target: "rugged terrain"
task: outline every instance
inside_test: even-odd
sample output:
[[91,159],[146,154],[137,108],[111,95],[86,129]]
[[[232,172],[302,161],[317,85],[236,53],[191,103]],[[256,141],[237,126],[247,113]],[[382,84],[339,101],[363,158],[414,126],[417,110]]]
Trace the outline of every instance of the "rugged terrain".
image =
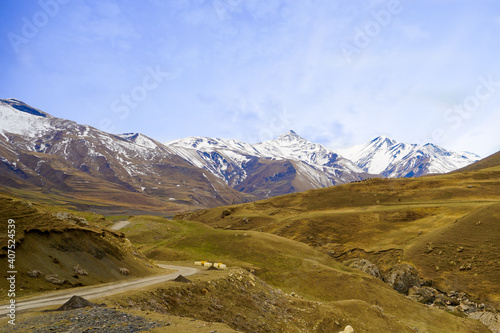
[[460,152],[450,151],[429,143],[423,145],[402,143],[384,136],[380,136],[369,142],[363,145],[358,145],[344,149],[339,149],[338,152],[355,163],[359,167],[366,172],[379,175],[390,178],[416,177],[428,174],[447,173],[466,166],[481,159],[478,155],[468,152]]
[[8,196],[0,195],[0,245],[0,259],[2,266],[0,289],[0,299],[6,299],[8,287],[7,250],[8,241],[7,227],[9,218],[15,221],[15,236],[16,246],[14,250],[15,255],[16,287],[16,298],[44,291],[95,284],[160,273],[160,269],[153,266],[145,257],[140,254],[123,234],[101,227],[103,217],[90,213],[75,213],[56,211],[50,207],[46,207]]
[[191,137],[162,144],[140,133],[113,134],[53,116],[15,99],[0,100],[0,190],[29,200],[111,215],[153,213],[159,215],[172,215],[179,212],[251,201],[291,193],[357,181],[372,177],[407,177],[454,170],[475,161],[479,156],[468,153],[456,153],[429,144],[424,146],[402,144],[381,136],[358,150],[344,150],[353,161],[319,144],[310,142],[291,131],[280,136],[276,139],[254,144],[228,139]]
[[144,211],[162,214],[169,214],[199,207],[210,207],[248,200],[244,194],[235,190],[207,171],[196,167],[169,151],[166,147],[152,139],[140,134],[115,135],[101,131],[93,127],[54,117],[14,99],[0,101],[0,181],[3,191],[35,201],[108,214],[132,213]]
[[[127,243],[121,232],[136,246],[138,250],[126,250],[121,262],[113,264],[115,250],[106,243],[96,245],[110,262],[103,268],[92,253],[94,238],[88,240],[83,232],[77,239],[72,237],[72,230],[91,232],[78,215],[72,215],[67,222],[54,219],[52,210],[11,198],[5,198],[3,207],[7,207],[3,214],[19,221],[20,244],[18,248],[19,266],[26,295],[35,287],[39,291],[45,288],[29,282],[42,280],[23,273],[37,263],[45,270],[64,266],[67,273],[73,274],[74,258],[83,258],[79,266],[88,270],[89,276],[99,275],[86,264],[95,261],[98,268],[114,271],[122,266],[137,271],[131,264],[140,260],[141,253],[154,260],[182,261],[191,264],[196,260],[226,263],[230,269],[189,278],[193,283],[170,282],[97,301],[119,309],[113,314],[92,309],[74,316],[70,311],[62,317],[45,314],[20,316],[20,323],[57,328],[77,324],[73,318],[98,316],[104,325],[121,322],[109,317],[122,318],[134,312],[147,324],[147,318],[171,318],[171,326],[186,327],[187,323],[171,315],[197,319],[200,332],[217,322],[225,324],[224,328],[248,332],[304,331],[313,332],[338,332],[349,324],[358,332],[488,332],[487,328],[478,321],[465,318],[467,311],[451,310],[444,302],[457,300],[451,292],[464,292],[470,304],[487,303],[483,308],[478,307],[473,314],[494,314],[497,272],[489,269],[498,256],[496,242],[483,238],[488,249],[469,247],[477,236],[473,232],[468,239],[460,228],[485,228],[489,238],[499,234],[492,222],[498,221],[496,215],[498,179],[498,167],[452,175],[402,180],[376,179],[353,184],[285,196],[254,203],[191,213],[190,219],[203,219],[205,223],[166,219],[150,216],[136,216],[128,219],[129,224],[117,233],[100,229],[110,223],[93,214],[86,215],[100,235],[104,234],[122,244]],[[420,304],[418,291],[408,297],[377,277],[347,266],[354,257],[367,258],[377,265],[384,278],[400,261],[412,263],[418,270],[417,278],[444,294],[443,305],[435,302],[431,306]],[[463,265],[461,256],[473,254],[475,258],[470,269],[442,262],[438,271],[435,266],[439,258],[450,256]],[[36,241],[38,249],[22,252],[31,235],[35,235],[46,235]],[[327,236],[342,237],[336,245],[325,240]],[[82,241],[87,241],[84,253],[79,253],[77,248]],[[479,278],[486,283],[470,289]],[[463,218],[469,210],[474,210],[469,220]],[[167,322],[162,322],[165,326],[156,329],[168,332]],[[451,237],[445,242],[438,242],[438,237]],[[300,232],[276,234],[289,229]],[[130,321],[143,322],[140,318],[131,317]],[[438,276],[429,276],[426,267]],[[460,235],[462,242],[453,239]],[[146,261],[142,269],[149,269]],[[82,326],[90,324],[82,319]],[[300,223],[305,216],[307,224]],[[327,215],[335,218],[324,220]]]
[[209,275],[189,278],[195,282],[186,287],[182,284],[175,283],[143,293],[115,298],[122,307],[188,316],[203,320],[221,321],[233,328],[247,332],[291,332],[295,331],[318,332],[339,332],[347,325],[354,327],[356,332],[451,332],[488,331],[478,323],[450,314],[436,307],[429,307],[405,297],[377,278],[344,265],[318,249],[296,241],[263,232],[216,229],[201,223],[185,221],[170,221],[155,217],[142,216],[133,218],[123,231],[149,258],[160,260],[206,260],[228,264],[229,270],[217,272],[219,278]]
[[[463,308],[488,306],[494,311],[500,308],[500,275],[497,270],[500,253],[498,238],[500,231],[500,179],[499,152],[456,173],[408,179],[373,179],[361,182],[283,196],[257,202],[194,212],[177,216],[176,218],[200,221],[217,228],[237,230],[244,233],[253,230],[274,234],[307,244],[337,260],[350,262],[354,259],[364,259],[374,264],[382,279],[389,281],[388,274],[395,265],[407,263],[415,267],[418,281],[410,285],[432,287],[427,291],[448,296],[460,292],[467,301]],[[443,307],[462,305],[460,301],[447,299],[442,302]],[[436,301],[436,296],[422,302]],[[409,293],[408,287],[403,293]],[[422,290],[412,291],[418,293]]]
[[[0,195],[1,237],[0,262],[7,263],[7,220],[16,220],[16,242],[17,298],[59,289],[159,274],[152,260],[193,266],[194,261],[205,260],[228,265],[227,271],[206,270],[184,282],[172,281],[95,301],[107,307],[54,313],[19,313],[20,327],[81,331],[106,328],[111,332],[120,332],[141,326],[158,331],[243,332],[338,332],[350,325],[358,332],[487,332],[498,328],[500,304],[500,276],[498,272],[500,221],[500,153],[449,174],[400,179],[365,178],[372,164],[358,166],[319,145],[311,144],[291,131],[277,139],[252,146],[229,140],[198,138],[187,146],[181,142],[164,145],[139,134],[114,135],[52,116],[16,100],[2,100],[0,107],[2,129],[0,136],[0,178],[5,194]],[[432,160],[417,153],[407,160],[410,174],[417,175],[413,170],[431,170]],[[284,195],[250,203],[244,201],[342,183],[346,184]],[[395,142],[383,140],[376,147],[394,153]],[[187,210],[172,220],[140,213],[166,215]],[[0,288],[5,302],[7,286],[4,268]],[[126,220],[118,232],[109,228],[116,220]]]
[[[405,297],[378,279],[355,269],[347,267],[318,250],[299,242],[273,235],[257,232],[240,233],[236,231],[215,229],[200,223],[184,221],[170,221],[155,217],[135,217],[124,230],[142,249],[148,256],[160,259],[174,258],[186,260],[192,264],[195,259],[209,259],[215,262],[221,261],[228,264],[229,268],[225,270],[205,270],[183,282],[172,281],[126,293],[94,300],[98,304],[104,303],[109,311],[101,308],[83,310],[71,310],[60,313],[28,313],[19,315],[19,324],[31,327],[45,327],[56,331],[69,328],[84,331],[94,327],[109,327],[109,331],[120,332],[130,331],[133,325],[140,324],[155,332],[180,332],[184,331],[201,332],[236,332],[339,332],[349,325],[357,332],[488,332],[487,328],[478,321],[456,316],[435,307],[428,307]],[[158,234],[141,235],[141,229],[157,229]],[[161,327],[153,328],[151,322],[156,322]]]
[[208,170],[239,191],[251,194],[258,198],[266,198],[289,193],[297,192],[360,180],[371,176],[345,158],[319,144],[312,143],[291,131],[280,136],[276,139],[251,145],[237,140],[227,140],[216,138],[193,137],[167,142],[166,146],[177,154],[199,167]]

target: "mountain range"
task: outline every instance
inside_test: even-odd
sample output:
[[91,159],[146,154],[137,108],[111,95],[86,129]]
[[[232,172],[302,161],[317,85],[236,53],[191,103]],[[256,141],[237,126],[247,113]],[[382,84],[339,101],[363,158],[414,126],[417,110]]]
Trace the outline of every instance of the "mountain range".
[[110,213],[143,211],[167,214],[196,208],[211,207],[249,201],[316,188],[326,187],[376,177],[411,177],[452,171],[477,161],[480,157],[474,154],[449,151],[432,144],[421,145],[401,143],[382,136],[364,145],[333,151],[319,144],[310,142],[291,131],[273,140],[251,144],[232,139],[193,137],[161,143],[140,133],[110,134],[87,125],[81,125],[69,120],[54,117],[15,99],[0,100],[0,184],[5,191],[32,199],[66,204],[76,208]]
[[421,176],[426,174],[447,173],[466,166],[480,159],[478,155],[468,152],[458,152],[446,150],[431,143],[423,145],[400,143],[385,136],[381,136],[363,145],[357,145],[349,148],[337,150],[339,153],[352,161],[366,172],[391,178],[412,177]]

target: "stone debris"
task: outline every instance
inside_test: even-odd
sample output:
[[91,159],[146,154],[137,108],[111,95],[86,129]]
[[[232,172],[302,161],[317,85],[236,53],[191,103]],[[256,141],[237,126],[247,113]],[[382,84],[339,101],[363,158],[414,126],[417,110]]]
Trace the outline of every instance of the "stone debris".
[[32,318],[20,319],[15,326],[7,324],[0,327],[0,331],[8,333],[11,332],[27,332],[34,333],[57,332],[71,332],[78,333],[89,332],[125,333],[150,331],[158,327],[170,326],[170,322],[162,321],[153,321],[146,318],[111,309],[99,307],[88,307],[71,310],[52,312],[47,312],[42,316]]
[[63,284],[66,281],[60,280],[58,274],[48,274],[50,275],[45,275],[45,280],[54,284],[59,285]]
[[42,276],[43,276],[43,272],[39,271],[41,270],[31,270],[26,273],[31,277],[36,278]]
[[129,275],[130,273],[130,271],[126,268],[120,267],[119,270],[121,274],[125,275]]
[[73,269],[75,273],[75,274],[80,275],[88,275],[88,273],[85,269],[81,268],[79,264],[77,264],[77,265],[73,267]]
[[500,313],[495,313],[483,311],[479,312],[470,313],[467,317],[478,320],[486,326],[493,332],[496,333],[500,333]]
[[461,265],[459,269],[461,271],[467,270],[471,270],[472,268],[472,264],[470,263],[466,263],[462,265]]
[[421,282],[416,268],[408,264],[398,264],[389,269],[384,277],[384,281],[390,285],[394,289],[400,293],[407,294],[410,288],[414,286],[421,287]]
[[91,307],[102,306],[89,301],[79,296],[75,295],[74,295],[65,303],[55,310],[56,311],[64,311],[78,309],[86,307]]
[[439,292],[435,289],[430,287],[420,287],[414,286],[409,289],[408,293],[408,297],[411,299],[424,304],[432,304],[436,298]]
[[360,270],[377,278],[382,279],[382,275],[378,267],[367,259],[362,259],[356,258],[344,262],[344,264],[348,266],[349,267],[354,268]]
[[85,227],[85,226],[89,226],[89,222],[84,218],[76,216],[68,212],[59,212],[54,214],[53,215],[53,216],[61,220],[63,220],[70,223]]
[[179,275],[176,279],[172,280],[176,282],[191,283],[191,280],[190,280],[182,275]]

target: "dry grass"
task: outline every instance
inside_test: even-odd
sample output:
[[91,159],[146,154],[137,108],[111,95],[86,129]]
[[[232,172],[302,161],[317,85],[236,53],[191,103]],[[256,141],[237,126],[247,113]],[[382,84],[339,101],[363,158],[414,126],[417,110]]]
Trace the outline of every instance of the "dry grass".
[[[219,228],[238,230],[256,230],[278,235],[310,245],[340,260],[353,257],[366,257],[385,269],[401,261],[413,263],[424,277],[433,280],[434,286],[447,291],[458,289],[470,293],[473,299],[489,302],[500,307],[500,275],[497,270],[500,251],[500,217],[498,213],[500,198],[500,167],[486,161],[485,168],[472,167],[464,172],[410,179],[375,179],[351,184],[287,195],[257,202],[194,212],[181,215],[175,218],[198,221]],[[472,262],[472,270],[460,270],[461,265]],[[463,251],[457,253],[457,247],[464,247]]]
[[[137,243],[148,257],[158,260],[206,260],[225,263],[231,267],[238,266],[255,272],[257,276],[273,286],[278,287],[288,293],[294,292],[305,298],[303,302],[316,301],[324,303],[323,313],[335,313],[342,318],[349,320],[360,327],[364,327],[364,332],[381,332],[385,329],[390,329],[414,327],[431,332],[467,332],[467,329],[482,330],[481,326],[471,321],[465,321],[440,310],[432,309],[407,299],[379,280],[356,270],[348,268],[333,259],[322,251],[297,241],[262,232],[226,230],[215,229],[201,223],[185,221],[150,220],[146,217],[136,217],[132,224],[121,230],[131,239],[141,240]],[[156,229],[156,234],[146,231]],[[245,316],[245,309],[239,309]],[[218,302],[225,302],[218,298]]]
[[[33,204],[29,202],[2,195],[0,195],[0,217],[2,221],[0,228],[0,241],[3,245],[0,254],[0,261],[7,263],[7,220],[14,219],[16,228],[15,269],[18,273],[16,277],[17,297],[38,293],[44,291],[114,281],[133,277],[150,275],[160,270],[151,266],[148,260],[137,253],[131,243],[121,233],[100,228],[102,217],[91,213],[74,213],[81,216],[86,216],[92,223],[88,226],[81,226],[56,218],[52,214],[56,209]],[[45,280],[43,276],[57,274],[59,280],[65,281],[61,284],[54,284]],[[1,275],[0,289],[7,290],[6,270],[2,270]],[[76,275],[74,269],[78,265],[87,271],[88,275]],[[130,276],[125,276],[118,271],[120,267],[129,268]],[[38,270],[42,272],[41,276],[35,277],[29,276],[28,271]],[[6,299],[7,293],[1,292],[0,299]]]

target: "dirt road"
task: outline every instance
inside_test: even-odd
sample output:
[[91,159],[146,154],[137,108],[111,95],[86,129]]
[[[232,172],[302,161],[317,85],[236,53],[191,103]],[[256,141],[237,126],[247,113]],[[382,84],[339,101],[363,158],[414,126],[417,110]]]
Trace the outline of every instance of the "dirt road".
[[[77,295],[87,299],[97,298],[111,295],[121,293],[126,291],[139,289],[151,285],[175,279],[179,275],[188,276],[196,274],[200,270],[193,268],[180,266],[166,265],[159,264],[158,266],[167,269],[174,270],[177,272],[130,280],[85,287],[73,288],[24,299],[16,301],[16,312],[43,307],[62,304],[69,300],[73,295]],[[7,303],[0,305],[0,316],[3,317],[8,313]]]
[[119,230],[129,225],[131,223],[128,221],[116,221],[111,227],[112,230]]

